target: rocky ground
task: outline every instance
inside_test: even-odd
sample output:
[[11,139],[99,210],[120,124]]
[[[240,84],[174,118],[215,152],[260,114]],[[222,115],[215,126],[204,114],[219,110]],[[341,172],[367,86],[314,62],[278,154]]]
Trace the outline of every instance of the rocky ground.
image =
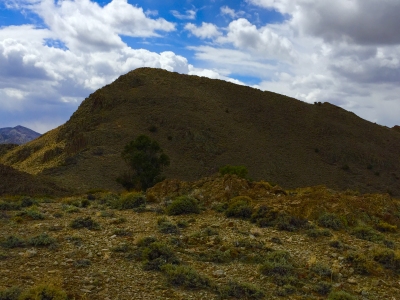
[[[362,208],[371,218],[367,220],[357,213],[358,219],[339,213],[351,204],[350,198],[357,202],[364,196],[333,192],[322,188],[292,191],[287,191],[263,183],[264,189],[259,185],[235,178],[221,177],[190,184],[165,182],[148,191],[147,196],[136,194],[117,195],[101,192],[61,199],[3,198],[0,203],[0,299],[236,299],[400,299],[400,277],[399,235],[395,221],[398,212],[392,212],[391,218],[379,212],[370,199],[375,215]],[[330,223],[312,212],[316,204],[307,208],[302,204],[317,197],[337,209],[328,216],[339,216]],[[381,195],[378,202],[385,207],[399,207],[397,201]],[[177,207],[177,198],[197,200]],[[262,207],[270,207],[269,213],[260,218]],[[296,210],[307,217],[296,216]],[[45,297],[43,290],[52,295]]]

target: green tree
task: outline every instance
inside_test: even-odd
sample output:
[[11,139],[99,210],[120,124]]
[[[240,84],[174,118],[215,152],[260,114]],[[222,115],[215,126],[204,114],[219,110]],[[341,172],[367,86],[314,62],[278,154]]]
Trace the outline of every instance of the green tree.
[[130,170],[126,172],[116,180],[128,190],[137,189],[145,190],[148,188],[153,186],[164,179],[161,174],[164,167],[168,166],[170,163],[169,157],[165,154],[157,142],[152,140],[147,135],[140,135],[140,136],[126,145],[121,155],[124,160],[130,168]]

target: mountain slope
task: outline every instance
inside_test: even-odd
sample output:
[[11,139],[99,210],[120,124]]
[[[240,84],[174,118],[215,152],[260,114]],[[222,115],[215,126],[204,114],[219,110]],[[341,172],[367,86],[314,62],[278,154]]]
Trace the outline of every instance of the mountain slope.
[[22,126],[17,126],[13,128],[9,127],[5,128],[0,128],[0,144],[24,144],[37,138],[42,134],[40,134],[32,130]]
[[158,141],[166,154],[171,157],[171,165],[166,171],[167,177],[188,180],[193,180],[216,172],[221,165],[230,164],[248,166],[250,177],[275,182],[287,188],[322,184],[339,189],[354,189],[363,192],[388,192],[400,196],[400,134],[396,131],[364,120],[349,112],[328,103],[307,104],[292,98],[222,81],[173,73],[158,69],[140,68],[118,78],[115,82],[100,89],[86,98],[67,123],[47,133],[38,139],[10,151],[0,159],[3,163],[32,174],[48,174],[66,186],[82,191],[96,188],[121,189],[114,179],[126,168],[120,154],[125,144],[143,133]]

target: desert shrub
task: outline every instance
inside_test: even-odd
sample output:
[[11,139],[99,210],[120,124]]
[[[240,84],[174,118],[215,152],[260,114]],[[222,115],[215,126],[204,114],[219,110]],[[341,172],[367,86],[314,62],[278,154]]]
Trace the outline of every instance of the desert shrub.
[[39,235],[31,238],[28,240],[28,244],[31,246],[38,247],[48,247],[54,245],[56,242],[56,240],[45,233],[43,233]]
[[329,242],[329,246],[330,246],[337,249],[343,249],[344,247],[343,243],[341,241],[337,240],[332,240]]
[[212,209],[217,212],[221,213],[225,211],[228,207],[228,203],[216,203],[216,204],[212,206]]
[[315,292],[323,296],[329,294],[332,288],[332,284],[328,282],[324,281],[319,281],[321,282],[317,282],[313,289]]
[[256,287],[256,286],[246,283],[241,283],[234,281],[229,281],[227,285],[219,289],[220,296],[223,298],[232,297],[240,299],[262,299],[265,297],[265,293],[261,290]]
[[381,232],[395,232],[397,231],[397,227],[396,225],[392,225],[388,223],[381,220],[379,220],[379,221],[375,226],[376,229]]
[[9,256],[6,252],[2,251],[0,251],[0,262],[2,260],[6,260]]
[[384,236],[383,236],[372,228],[367,226],[358,226],[352,230],[351,234],[357,237],[357,238],[373,242],[376,242],[384,240]]
[[365,256],[363,254],[355,252],[356,251],[350,251],[345,258],[345,261],[353,267],[355,273],[361,275],[368,275],[374,272],[375,268],[374,264]]
[[90,217],[78,217],[71,222],[70,225],[71,228],[76,229],[86,228],[90,230],[98,230],[100,229],[100,225]]
[[127,243],[121,243],[111,249],[111,251],[118,253],[125,253],[129,252],[133,249],[131,245]]
[[179,220],[177,223],[177,225],[178,227],[184,229],[182,228],[186,228],[190,225],[189,224],[186,220]]
[[141,238],[141,239],[137,241],[136,245],[139,247],[147,247],[151,244],[157,241],[157,239],[156,238],[152,236],[148,236],[148,237]]
[[400,273],[400,253],[390,250],[384,249],[386,250],[378,250],[374,251],[373,255],[373,259],[384,267],[384,268],[392,270],[397,273]]
[[114,202],[119,200],[120,197],[116,194],[112,193],[108,193],[103,195],[99,198],[98,203],[101,204],[105,204],[111,206]]
[[269,276],[279,276],[283,277],[291,275],[294,271],[294,267],[291,262],[290,255],[287,251],[274,251],[266,254],[266,260],[260,268],[260,272],[264,275]]
[[16,286],[6,289],[2,290],[0,290],[0,300],[18,300],[21,293],[22,293],[22,289],[20,287]]
[[1,241],[0,245],[5,248],[11,248],[24,247],[26,244],[26,242],[22,239],[16,236],[8,236],[8,237]]
[[327,266],[321,263],[315,263],[310,267],[310,271],[311,271],[321,277],[325,277],[330,278],[332,275],[332,270]]
[[27,219],[34,220],[41,220],[45,219],[44,215],[37,209],[38,208],[34,206],[30,208],[17,213],[16,216],[23,217]]
[[325,213],[319,217],[317,223],[318,221],[318,225],[323,227],[328,228],[335,230],[339,230],[343,228],[344,226],[343,222],[342,221],[337,215],[330,213]]
[[168,284],[169,283],[176,286],[181,286],[187,288],[208,288],[211,284],[210,279],[197,273],[197,271],[188,266],[182,265],[165,264],[161,267],[161,271],[165,274]]
[[35,205],[37,205],[37,201],[29,197],[23,197],[20,201],[20,206],[24,208],[29,207]]
[[198,253],[197,258],[201,261],[217,263],[228,263],[232,261],[233,259],[230,250],[223,251],[217,250],[209,250],[209,251]]
[[251,198],[244,196],[239,196],[230,200],[229,206],[225,212],[225,216],[229,217],[244,219],[250,219],[253,213],[252,201]]
[[139,249],[140,259],[145,262],[143,266],[144,270],[155,270],[159,271],[163,265],[168,264],[179,264],[179,260],[174,253],[166,244],[157,241],[151,243],[148,245]]
[[16,202],[12,201],[1,201],[0,204],[0,211],[11,211],[20,210],[21,208],[20,204]]
[[328,300],[356,300],[356,298],[350,294],[344,291],[333,291],[335,292],[331,292],[328,297]]
[[292,232],[306,227],[308,223],[309,222],[305,219],[298,217],[289,215],[285,213],[280,213],[277,218],[275,222],[277,229]]
[[122,229],[118,229],[114,230],[113,234],[119,236],[124,236],[124,237],[128,236],[132,236],[132,232],[129,230],[121,228]]
[[307,236],[314,238],[323,237],[328,237],[332,236],[332,233],[327,229],[310,229],[306,231]]
[[278,289],[277,294],[278,296],[282,297],[286,297],[292,295],[296,292],[296,288],[293,286],[289,284],[286,284],[281,287],[283,288]]
[[121,209],[123,210],[128,209],[132,209],[147,205],[146,204],[146,199],[144,195],[140,193],[129,193],[125,195],[119,198],[118,198],[110,203],[110,207],[116,209]]
[[159,218],[157,222],[159,231],[162,233],[172,234],[176,234],[179,233],[179,230],[177,225],[173,223],[169,220],[167,218],[163,217],[164,218]]
[[168,205],[166,209],[166,213],[169,215],[178,215],[196,213],[196,214],[200,213],[200,209],[197,200],[191,197],[187,196],[181,196],[174,199],[171,204]]
[[278,217],[279,213],[279,211],[270,207],[263,205],[262,205],[255,210],[251,217],[251,222],[255,223],[260,227],[268,227],[273,226],[275,225],[275,221]]
[[22,293],[18,300],[67,300],[68,298],[66,292],[62,290],[62,289],[49,284],[43,284],[41,285],[35,286],[26,291]]
[[74,263],[73,263],[76,268],[86,268],[90,266],[92,264],[90,260],[88,259],[81,259],[74,261]]
[[248,174],[248,169],[244,166],[237,166],[227,165],[219,168],[219,173],[222,175],[230,174],[237,175],[237,176],[245,179]]
[[101,216],[99,217],[107,218],[111,218],[115,217],[115,212],[110,210],[105,210],[101,211],[99,215]]

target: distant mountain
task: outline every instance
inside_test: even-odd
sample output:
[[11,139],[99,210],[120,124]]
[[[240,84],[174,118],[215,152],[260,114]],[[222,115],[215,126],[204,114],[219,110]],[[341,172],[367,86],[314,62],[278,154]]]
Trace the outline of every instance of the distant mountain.
[[17,126],[13,128],[9,127],[4,128],[0,128],[0,144],[17,144],[19,145],[24,144],[37,138],[42,135],[32,130],[22,126]]
[[121,157],[121,152],[126,144],[141,134],[145,134],[156,140],[170,158],[171,164],[165,171],[166,177],[192,181],[217,172],[219,167],[227,164],[247,166],[251,179],[277,183],[287,189],[291,188],[320,185],[342,190],[350,189],[362,192],[382,192],[400,196],[400,134],[395,130],[369,122],[337,106],[327,103],[308,104],[286,96],[208,78],[178,74],[158,69],[140,68],[120,77],[114,82],[91,94],[65,124],[26,144],[10,150],[0,158],[0,162],[31,174],[48,174],[60,184],[82,192],[94,189],[118,190],[122,188],[115,180],[127,168]]

